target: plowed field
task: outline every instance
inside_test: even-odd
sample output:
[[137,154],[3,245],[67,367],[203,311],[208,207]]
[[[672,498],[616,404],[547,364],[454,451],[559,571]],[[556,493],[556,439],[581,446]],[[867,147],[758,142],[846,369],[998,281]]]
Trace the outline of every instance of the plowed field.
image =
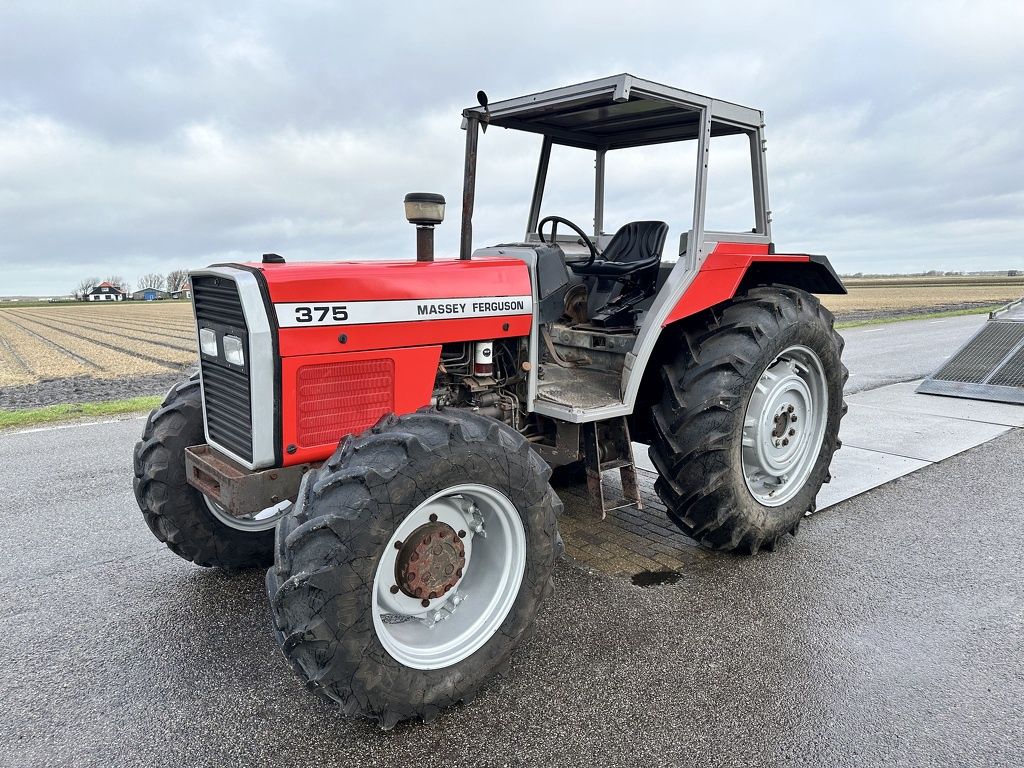
[[76,304],[47,307],[20,307],[9,305],[0,307],[0,387],[14,387],[44,380],[87,376],[99,379],[112,379],[178,371],[197,357],[191,304],[174,302],[140,302],[97,305]]

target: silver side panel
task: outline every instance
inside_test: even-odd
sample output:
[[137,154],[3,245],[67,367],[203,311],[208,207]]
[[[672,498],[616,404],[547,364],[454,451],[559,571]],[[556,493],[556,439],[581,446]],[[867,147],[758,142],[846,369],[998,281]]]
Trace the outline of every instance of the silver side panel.
[[498,256],[522,260],[527,266],[530,277],[533,307],[531,330],[528,346],[528,355],[531,368],[528,374],[527,387],[528,385],[526,408],[528,412],[534,411],[534,404],[536,399],[539,356],[538,343],[539,334],[538,329],[539,301],[537,279],[537,260],[535,251],[531,248],[511,246],[503,247],[489,247],[478,249],[472,254],[474,258],[485,256]]
[[233,281],[237,286],[248,331],[248,354],[251,394],[251,408],[253,461],[249,462],[211,440],[206,427],[206,405],[205,390],[203,395],[204,429],[207,443],[234,461],[251,470],[264,469],[275,465],[274,425],[274,391],[275,363],[272,331],[257,278],[248,271],[230,267],[211,267],[204,269],[191,271],[190,275],[200,276],[205,275],[221,277]]

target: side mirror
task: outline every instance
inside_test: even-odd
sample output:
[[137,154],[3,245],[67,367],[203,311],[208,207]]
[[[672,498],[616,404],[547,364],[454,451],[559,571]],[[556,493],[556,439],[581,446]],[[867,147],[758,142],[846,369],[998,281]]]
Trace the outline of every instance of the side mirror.
[[484,110],[484,115],[481,121],[481,126],[482,132],[486,133],[486,130],[489,123],[490,114],[488,107],[489,102],[486,94],[483,90],[477,91],[477,101]]

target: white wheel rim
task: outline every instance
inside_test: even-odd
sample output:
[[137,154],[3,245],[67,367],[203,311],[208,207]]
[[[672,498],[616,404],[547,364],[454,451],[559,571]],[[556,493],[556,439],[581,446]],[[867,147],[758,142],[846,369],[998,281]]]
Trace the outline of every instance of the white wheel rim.
[[[439,669],[458,663],[482,647],[498,630],[511,610],[519,593],[526,566],[526,534],[518,509],[504,494],[488,486],[477,484],[460,484],[436,493],[417,506],[399,526],[386,545],[377,567],[372,588],[372,611],[375,633],[388,654],[403,665],[418,669]],[[454,533],[465,532],[459,540],[464,548],[464,571],[448,592],[426,602],[409,594],[399,585],[398,566],[403,544],[414,539],[427,523],[447,525]]]
[[218,521],[232,529],[254,533],[268,530],[275,527],[281,518],[292,506],[292,502],[286,500],[248,516],[242,517],[236,517],[232,515],[221,505],[204,494],[203,498],[209,510]]
[[782,506],[796,496],[805,485],[817,462],[824,437],[828,413],[828,387],[822,363],[814,351],[804,346],[792,346],[781,352],[761,374],[750,397],[744,416],[741,454],[744,479],[748,490],[759,503],[768,507]]

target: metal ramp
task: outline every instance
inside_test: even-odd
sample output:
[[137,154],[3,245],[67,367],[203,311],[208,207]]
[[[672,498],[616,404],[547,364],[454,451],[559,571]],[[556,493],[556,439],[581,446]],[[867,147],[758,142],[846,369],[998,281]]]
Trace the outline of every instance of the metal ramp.
[[935,373],[915,390],[920,393],[1012,403],[1024,404],[1024,297],[990,314],[988,322],[956,353]]

